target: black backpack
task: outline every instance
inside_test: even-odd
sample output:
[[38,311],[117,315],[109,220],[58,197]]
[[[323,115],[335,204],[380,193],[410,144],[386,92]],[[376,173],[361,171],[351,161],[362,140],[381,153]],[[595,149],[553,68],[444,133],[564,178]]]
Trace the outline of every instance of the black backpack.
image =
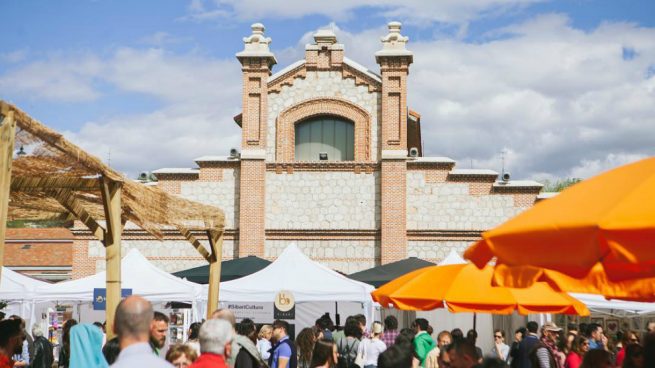
[[[344,338],[340,339],[338,345],[338,351],[339,355],[337,363],[337,368],[361,368],[355,364],[359,343],[358,339],[354,339],[352,345],[348,344],[348,340],[345,336]],[[343,343],[345,339],[346,343],[345,348]]]

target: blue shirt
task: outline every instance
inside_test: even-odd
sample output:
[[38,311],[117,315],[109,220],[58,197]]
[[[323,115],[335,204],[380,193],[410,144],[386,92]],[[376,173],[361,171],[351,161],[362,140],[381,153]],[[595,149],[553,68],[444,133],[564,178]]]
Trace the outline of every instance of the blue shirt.
[[[286,344],[279,344],[277,348],[273,353],[273,360],[271,368],[276,368],[278,367],[278,363],[280,358],[285,358],[289,360],[292,354],[292,353],[291,349],[288,344],[284,343]],[[290,339],[288,338],[290,337],[286,336],[280,340],[280,342]]]
[[590,350],[597,349],[603,349],[603,345],[599,343],[593,339],[589,339],[589,348]]

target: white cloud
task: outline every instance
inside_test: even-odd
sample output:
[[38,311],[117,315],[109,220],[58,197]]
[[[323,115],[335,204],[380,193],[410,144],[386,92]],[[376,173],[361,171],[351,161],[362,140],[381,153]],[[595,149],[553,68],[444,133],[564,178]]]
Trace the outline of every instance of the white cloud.
[[23,49],[19,50],[16,50],[11,52],[1,53],[0,54],[0,61],[2,61],[8,63],[17,63],[23,61],[27,56],[27,50]]
[[388,18],[396,18],[415,23],[430,24],[437,22],[461,24],[482,16],[491,16],[503,13],[545,0],[479,0],[473,1],[451,0],[428,1],[422,0],[407,0],[400,2],[396,0],[340,0],[324,1],[319,3],[305,0],[265,1],[253,0],[218,0],[210,1],[192,0],[188,6],[189,12],[187,18],[198,21],[229,17],[236,17],[243,20],[255,20],[272,17],[283,18],[299,18],[309,15],[323,15],[332,19],[341,20],[352,18],[355,11],[361,9],[375,15],[379,15]]

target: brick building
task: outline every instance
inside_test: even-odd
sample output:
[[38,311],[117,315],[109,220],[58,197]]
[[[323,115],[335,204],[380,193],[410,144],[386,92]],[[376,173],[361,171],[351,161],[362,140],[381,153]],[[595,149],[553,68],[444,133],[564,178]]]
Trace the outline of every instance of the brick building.
[[[243,71],[242,112],[234,120],[243,129],[240,155],[199,157],[194,168],[168,168],[155,171],[160,188],[183,197],[221,207],[226,215],[225,259],[253,255],[273,259],[291,242],[296,242],[305,253],[339,271],[349,273],[411,256],[439,262],[452,248],[460,251],[479,238],[481,233],[533,205],[541,188],[541,184],[530,181],[503,181],[491,170],[457,169],[455,161],[445,157],[423,157],[420,115],[407,107],[407,78],[413,59],[399,23],[391,22],[388,35],[382,37],[381,50],[372,55],[380,67],[378,74],[346,57],[344,48],[332,31],[322,30],[313,35],[315,42],[306,46],[305,58],[271,75],[271,67],[277,63],[261,24],[253,24],[251,36],[244,38],[244,50],[236,54]],[[151,260],[167,271],[181,270],[204,263],[193,248],[172,230],[163,242],[137,229],[127,229],[123,239],[125,248],[137,247]],[[98,271],[104,267],[102,246],[85,229],[76,229],[73,274],[77,277]]]
[[67,228],[7,228],[5,243],[4,265],[10,269],[46,281],[58,281],[70,279],[72,268],[72,252],[74,236]]

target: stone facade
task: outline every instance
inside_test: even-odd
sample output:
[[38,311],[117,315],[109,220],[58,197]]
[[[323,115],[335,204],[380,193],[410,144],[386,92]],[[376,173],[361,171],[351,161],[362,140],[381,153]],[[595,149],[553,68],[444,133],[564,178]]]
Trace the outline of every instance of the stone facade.
[[[412,256],[438,262],[454,249],[460,252],[479,238],[481,233],[533,205],[541,188],[539,183],[524,181],[499,181],[498,173],[488,170],[457,169],[455,161],[445,157],[421,157],[424,151],[420,134],[420,115],[407,107],[407,78],[414,55],[406,48],[408,39],[400,34],[400,23],[392,22],[387,35],[382,38],[382,49],[374,55],[380,67],[379,75],[345,57],[345,50],[330,30],[319,31],[314,38],[315,42],[306,46],[305,58],[271,76],[271,68],[276,62],[261,24],[254,24],[252,34],[244,39],[244,50],[237,54],[243,73],[242,113],[234,119],[242,128],[241,155],[200,157],[196,161],[198,168],[161,169],[156,171],[159,187],[167,192],[221,208],[225,213],[226,230],[223,251],[224,259],[254,255],[274,260],[290,242],[295,242],[308,256],[346,274]],[[295,161],[295,127],[297,123],[322,116],[333,117],[353,124],[353,161]],[[135,247],[166,271],[174,271],[206,263],[179,233],[171,229],[160,242],[140,229],[124,233],[123,251]],[[77,228],[73,256],[73,277],[79,277],[104,268],[103,249],[87,230]],[[418,156],[409,154],[413,147],[417,148]]]

